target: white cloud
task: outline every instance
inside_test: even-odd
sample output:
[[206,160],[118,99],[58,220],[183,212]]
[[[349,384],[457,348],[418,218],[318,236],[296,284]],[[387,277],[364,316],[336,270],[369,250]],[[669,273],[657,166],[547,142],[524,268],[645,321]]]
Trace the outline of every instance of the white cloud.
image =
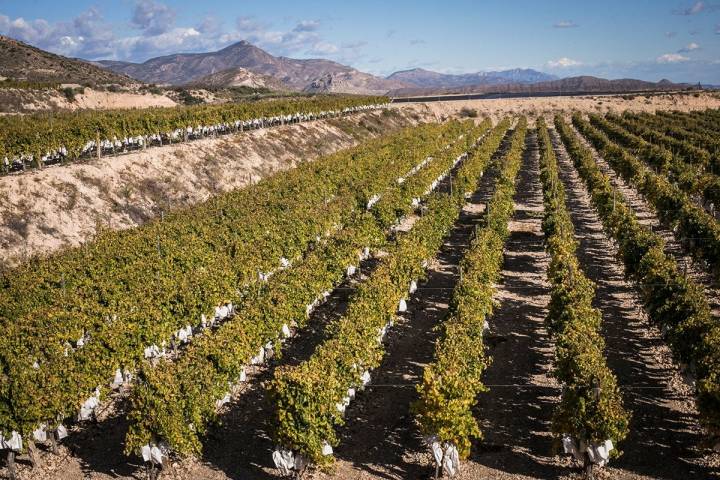
[[293,30],[293,31],[298,32],[313,32],[318,30],[320,26],[320,22],[316,20],[305,20],[299,22]]
[[166,5],[161,3],[157,3],[152,0],[138,0],[134,8],[131,22],[133,26],[145,32],[150,35],[157,35],[165,33],[171,30],[175,24],[176,12]]
[[206,15],[203,19],[196,27],[197,30],[203,34],[210,35],[218,35],[222,33],[222,22],[223,21],[212,15]]
[[364,41],[357,41],[353,42],[344,43],[340,46],[344,49],[349,49],[354,50],[362,48],[368,45],[368,42]]
[[299,22],[289,31],[272,30],[270,25],[262,23],[251,17],[239,17],[236,22],[237,32],[221,35],[222,42],[236,41],[242,39],[278,55],[295,55],[299,54],[312,55],[333,55],[340,51],[339,47],[323,39],[318,32],[321,24],[316,20],[304,20]]
[[676,10],[673,12],[677,15],[682,15],[686,16],[695,15],[700,13],[705,10],[706,6],[703,1],[697,1],[690,7],[683,9]]
[[307,51],[308,54],[317,55],[328,55],[336,53],[340,50],[336,45],[328,42],[320,41],[311,46]]
[[700,49],[700,47],[698,43],[692,42],[678,51],[678,53],[687,53]]
[[697,15],[704,12],[708,13],[720,10],[720,5],[716,4],[709,4],[703,1],[697,1],[691,6],[686,8],[674,10],[673,14],[677,15],[688,16]]
[[319,30],[322,24],[317,20],[300,20],[290,31],[272,30],[269,25],[262,24],[251,17],[239,17],[236,22],[237,32],[222,35],[223,42],[245,40],[276,55],[290,56],[295,55],[330,56],[337,60],[352,61],[360,56],[359,49],[368,43],[359,41],[342,45],[342,50],[350,52],[351,56],[338,56],[341,50],[337,45],[324,39]]
[[564,68],[580,66],[582,65],[582,62],[568,58],[569,57],[563,57],[556,60],[551,60],[546,63],[546,67],[555,69],[559,68]]
[[204,38],[198,30],[192,27],[188,28],[176,27],[169,31],[158,35],[125,37],[114,42],[113,47],[113,57],[122,59],[133,58],[144,58],[161,54],[174,53],[180,51],[191,51],[214,46],[214,41]]
[[577,28],[579,25],[574,22],[570,20],[564,20],[558,22],[553,25],[554,28],[560,29],[573,28]]
[[263,25],[253,17],[247,16],[241,16],[236,19],[236,27],[238,31],[248,33],[252,33],[262,31],[267,29],[267,26]]
[[661,56],[657,58],[657,63],[675,63],[687,61],[689,60],[689,58],[677,53],[668,53]]
[[99,11],[91,7],[70,22],[57,22],[52,24],[43,19],[37,19],[29,21],[21,17],[13,19],[0,14],[0,33],[52,52],[67,56],[85,56],[89,58],[95,58],[112,54],[112,43],[115,39],[112,29],[103,19]]

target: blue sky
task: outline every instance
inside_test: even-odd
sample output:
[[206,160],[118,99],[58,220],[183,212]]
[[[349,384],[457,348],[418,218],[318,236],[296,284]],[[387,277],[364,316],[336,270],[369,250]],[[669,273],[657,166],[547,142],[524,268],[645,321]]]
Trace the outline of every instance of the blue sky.
[[244,38],[274,54],[300,58],[320,57],[335,60],[375,74],[386,75],[397,70],[420,67],[442,72],[455,73],[520,67],[537,69],[561,76],[588,74],[612,78],[631,77],[657,81],[662,79],[720,84],[720,3],[691,0],[605,0],[600,2],[555,0],[444,0],[396,0],[351,2],[308,0],[301,1],[213,0],[174,1],[144,0],[88,1],[0,0],[0,32],[57,53],[94,60],[105,58],[138,61],[169,53],[213,51]]

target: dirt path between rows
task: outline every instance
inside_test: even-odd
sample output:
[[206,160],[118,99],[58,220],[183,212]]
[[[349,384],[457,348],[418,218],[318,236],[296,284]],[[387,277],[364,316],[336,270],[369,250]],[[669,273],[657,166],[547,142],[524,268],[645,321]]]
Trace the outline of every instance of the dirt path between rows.
[[489,321],[491,331],[486,337],[487,352],[493,360],[483,379],[489,391],[481,394],[475,411],[485,438],[473,445],[471,458],[461,466],[461,479],[478,479],[557,478],[569,471],[566,462],[553,454],[550,420],[560,392],[559,385],[551,376],[553,357],[553,344],[544,326],[549,298],[549,285],[546,279],[548,259],[543,246],[544,237],[541,227],[543,206],[539,174],[539,161],[536,136],[533,132],[527,139],[527,149],[518,179],[514,214],[509,226],[511,233],[505,248],[505,262],[495,298],[500,305]]
[[601,221],[591,204],[587,191],[567,154],[557,133],[550,130],[560,168],[560,177],[566,187],[567,203],[575,229],[575,235],[579,242],[578,257],[587,276],[598,285],[594,305],[600,309],[603,318],[602,333],[606,343],[605,355],[609,366],[617,377],[623,396],[625,407],[632,412],[629,437],[619,446],[624,455],[612,462],[605,472],[610,478],[625,479],[704,479],[712,477],[713,471],[697,446],[701,440],[701,432],[693,398],[693,389],[683,381],[680,371],[673,363],[671,353],[656,327],[649,323],[636,290],[624,277],[622,266],[617,259],[617,249],[604,234]]
[[[337,463],[334,475],[317,474],[315,478],[351,479],[395,479],[422,478],[432,471],[431,459],[410,411],[410,404],[418,398],[415,387],[420,383],[425,366],[433,360],[434,348],[439,332],[436,328],[446,317],[454,288],[459,278],[458,265],[470,243],[472,232],[481,219],[486,205],[492,194],[497,171],[492,167],[482,178],[477,189],[463,209],[460,216],[428,270],[426,280],[420,283],[417,291],[408,301],[408,310],[389,332],[387,339],[387,353],[382,364],[373,374],[373,380],[366,391],[357,398],[346,411],[347,425],[341,429],[340,444],[336,451]],[[492,159],[498,160],[507,149],[509,136],[505,140]]]
[[666,242],[665,252],[676,260],[679,268],[697,283],[704,288],[706,297],[711,307],[714,318],[720,318],[720,287],[709,271],[693,260],[672,232],[662,224],[655,213],[653,208],[638,191],[620,177],[597,151],[573,126],[574,131],[583,144],[591,151],[598,166],[610,179],[612,184],[623,196],[636,215],[640,224],[648,226]]

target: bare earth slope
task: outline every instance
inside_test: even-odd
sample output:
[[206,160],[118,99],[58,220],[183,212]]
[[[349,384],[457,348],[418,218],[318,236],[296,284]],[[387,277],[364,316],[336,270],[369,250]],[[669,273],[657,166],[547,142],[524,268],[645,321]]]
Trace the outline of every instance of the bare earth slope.
[[463,109],[475,111],[480,117],[487,116],[495,120],[511,114],[522,114],[533,116],[560,111],[570,112],[577,111],[602,113],[631,111],[646,112],[654,112],[658,110],[678,110],[682,111],[701,110],[708,108],[720,108],[720,97],[709,93],[685,94],[669,94],[637,95],[598,95],[493,99],[446,101],[423,103],[392,104],[394,108],[409,109],[421,113],[430,113],[438,117],[458,115]]
[[221,88],[243,86],[254,88],[267,88],[271,90],[281,91],[289,89],[283,83],[271,76],[254,73],[244,68],[236,67],[207,75],[193,81],[190,85],[196,85],[200,87],[210,87]]
[[0,263],[12,264],[31,255],[52,251],[64,246],[80,244],[93,236],[99,227],[118,229],[134,227],[169,209],[191,205],[204,200],[215,194],[242,187],[267,175],[356,144],[363,139],[373,137],[417,122],[421,118],[411,113],[377,111],[334,120],[312,122],[244,133],[215,139],[205,139],[185,144],[154,148],[145,152],[139,152],[0,178]]
[[176,106],[178,104],[167,96],[155,94],[148,92],[142,93],[119,91],[115,92],[98,90],[85,87],[82,93],[76,93],[72,102],[59,90],[55,88],[41,89],[1,88],[0,93],[0,113],[6,114],[15,113],[33,113],[48,110],[110,109],[133,108],[168,107]]

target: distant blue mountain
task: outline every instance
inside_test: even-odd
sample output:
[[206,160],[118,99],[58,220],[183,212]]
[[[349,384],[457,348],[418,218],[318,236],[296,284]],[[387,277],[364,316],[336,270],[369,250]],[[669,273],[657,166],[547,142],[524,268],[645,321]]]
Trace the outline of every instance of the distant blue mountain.
[[472,85],[531,84],[548,81],[557,80],[559,77],[531,69],[513,69],[501,71],[493,71],[464,74],[444,74],[423,69],[414,69],[396,72],[388,76],[387,79],[399,81],[423,88],[448,88]]

